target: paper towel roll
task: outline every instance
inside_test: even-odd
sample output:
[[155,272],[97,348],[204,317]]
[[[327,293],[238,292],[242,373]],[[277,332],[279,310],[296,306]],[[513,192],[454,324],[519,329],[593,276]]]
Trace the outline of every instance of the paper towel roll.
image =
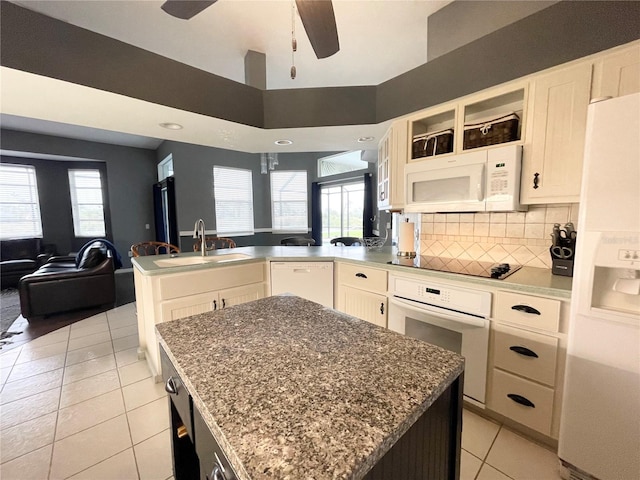
[[414,234],[414,222],[402,222],[400,224],[398,246],[398,251],[402,253],[415,253]]

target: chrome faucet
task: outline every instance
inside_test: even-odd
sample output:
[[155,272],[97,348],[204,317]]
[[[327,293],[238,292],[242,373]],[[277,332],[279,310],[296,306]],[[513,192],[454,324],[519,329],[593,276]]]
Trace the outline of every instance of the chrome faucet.
[[193,238],[201,238],[201,245],[200,243],[201,254],[203,257],[207,255],[206,251],[205,228],[205,224],[202,219],[198,219],[195,223],[194,228]]

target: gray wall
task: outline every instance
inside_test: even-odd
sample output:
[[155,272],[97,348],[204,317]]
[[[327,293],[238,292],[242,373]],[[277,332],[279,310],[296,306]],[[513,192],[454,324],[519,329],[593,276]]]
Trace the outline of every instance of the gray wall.
[[[3,2],[0,17],[1,64],[6,67],[75,83],[196,113],[263,128],[278,128],[379,123],[575,59],[635,40],[640,36],[640,1],[568,1],[518,4],[522,2],[476,2],[456,1],[451,8],[451,17],[439,22],[455,39],[445,49],[455,48],[408,72],[375,86],[313,88],[264,91],[208,73],[138,48],[37,13],[11,3]],[[463,44],[468,40],[465,29],[474,42]],[[503,23],[509,24],[496,30]]]
[[428,17],[427,25],[427,62],[510,24],[557,3],[557,1],[528,0],[518,1],[499,1],[489,0],[477,1],[468,0],[464,1],[454,1]]
[[[95,160],[102,161],[106,169],[107,191],[111,221],[111,238],[122,257],[125,269],[131,266],[127,253],[133,243],[153,239],[155,235],[153,219],[153,204],[152,187],[157,177],[156,156],[153,150],[120,146],[9,130],[0,130],[0,142],[4,154],[10,156],[13,151],[36,158],[42,158],[53,155],[67,157],[82,161]],[[73,228],[60,209],[70,208],[68,197],[68,180],[66,180],[66,169],[57,168],[58,161],[50,163],[45,160],[39,160],[37,169],[46,169],[46,175],[50,175],[60,183],[46,181],[46,189],[43,193],[47,199],[46,205],[42,205],[43,222],[48,225],[44,241],[53,243],[48,236],[50,231],[53,239],[60,243],[59,252],[64,253],[74,250],[77,243],[73,236]],[[64,231],[71,232],[65,241]],[[40,184],[42,175],[38,171],[38,180]],[[145,230],[145,224],[149,224],[151,229]]]
[[[250,169],[252,173],[254,202],[254,225],[256,229],[271,229],[271,204],[269,175],[260,174],[260,155],[169,141],[164,141],[157,151],[157,162],[171,154],[173,159],[176,194],[176,205],[179,231],[193,231],[195,221],[199,218],[204,219],[207,230],[216,230],[213,188],[213,165]],[[279,163],[276,170],[307,170],[309,183],[317,181],[317,159],[337,152],[309,152],[301,153],[279,154]],[[232,237],[238,246],[257,245],[277,245],[286,235],[279,234],[275,235],[270,232],[258,232],[252,236]],[[181,249],[188,251],[192,250],[193,240],[191,235],[181,237]],[[363,175],[364,171],[327,177],[323,180],[333,180]],[[309,185],[309,229],[311,225],[310,197],[311,190]],[[370,164],[368,171],[375,174],[375,164]]]

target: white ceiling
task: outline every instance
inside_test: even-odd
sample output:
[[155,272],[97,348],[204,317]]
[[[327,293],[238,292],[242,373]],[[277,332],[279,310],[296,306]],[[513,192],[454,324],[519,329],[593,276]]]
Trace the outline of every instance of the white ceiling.
[[[332,57],[320,60],[316,59],[297,14],[295,24],[298,49],[294,57],[298,74],[295,80],[290,79],[291,52],[292,0],[221,0],[188,21],[176,19],[161,10],[160,0],[118,1],[53,1],[19,0],[16,4],[239,82],[244,82],[244,57],[248,49],[266,53],[268,89],[299,88],[331,86],[376,85],[425,63],[427,56],[427,16],[451,2],[427,0],[333,0],[341,50]],[[273,151],[317,151],[346,150],[364,148],[355,140],[363,135],[376,138],[367,148],[374,148],[387,125],[271,130],[263,130],[181,111],[13,70],[2,68],[0,120],[2,127],[154,149],[163,138],[250,152]],[[160,122],[176,122],[186,127],[176,132],[158,128]],[[291,147],[275,147],[273,141],[287,137],[295,142]]]

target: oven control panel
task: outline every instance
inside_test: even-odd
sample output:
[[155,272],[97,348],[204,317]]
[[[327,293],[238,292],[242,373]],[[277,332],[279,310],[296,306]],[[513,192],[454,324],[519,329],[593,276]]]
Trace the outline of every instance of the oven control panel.
[[484,291],[457,287],[430,281],[417,280],[390,275],[390,294],[396,296],[462,312],[486,318],[490,317],[492,293]]

